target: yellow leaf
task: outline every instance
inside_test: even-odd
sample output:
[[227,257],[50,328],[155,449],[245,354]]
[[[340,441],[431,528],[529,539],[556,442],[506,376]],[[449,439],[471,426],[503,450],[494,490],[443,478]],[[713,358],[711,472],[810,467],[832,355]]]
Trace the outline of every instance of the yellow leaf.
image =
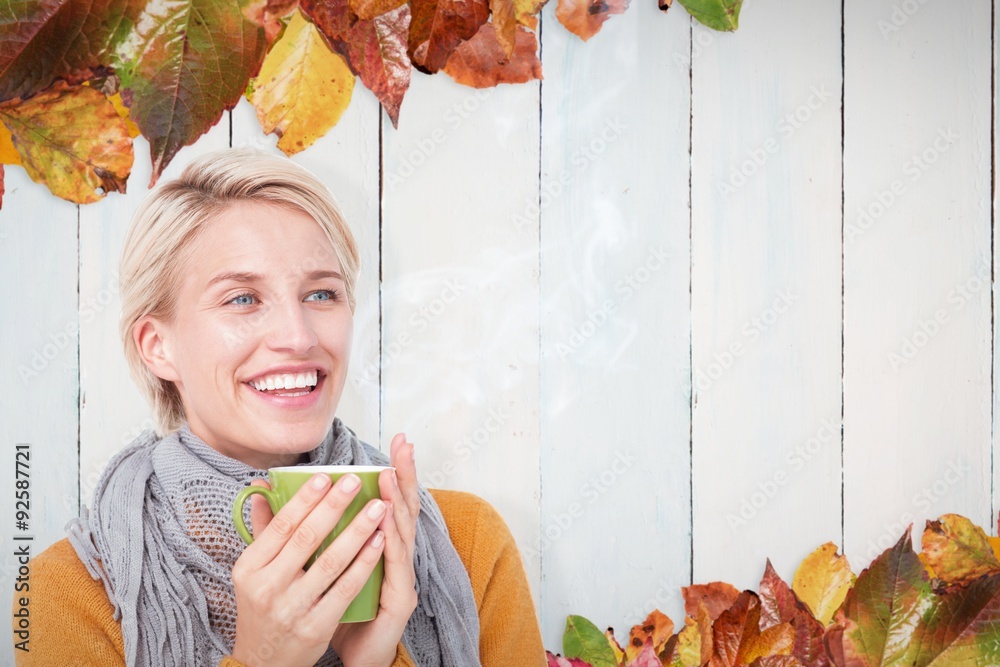
[[0,123],[0,164],[15,165],[21,165],[20,157],[14,146],[10,132],[6,126]]
[[276,133],[280,138],[277,147],[290,156],[310,146],[337,123],[351,101],[355,78],[342,57],[330,51],[316,27],[296,11],[282,36],[274,45],[264,61],[249,98],[256,109],[258,118],[265,133]]
[[133,146],[124,121],[103,94],[87,86],[68,87],[61,85],[40,93],[26,101],[6,104],[0,107],[0,118],[10,131],[25,170],[33,180],[46,185],[53,194],[76,203],[91,203],[99,200],[109,191],[124,192],[133,161]]
[[814,615],[824,626],[830,625],[834,615],[841,605],[853,583],[854,577],[845,555],[837,555],[837,546],[828,542],[817,549],[803,560],[794,576],[792,588],[801,601],[807,604]]
[[1000,561],[1000,537],[989,537],[987,538],[995,556]]
[[921,559],[933,574],[948,583],[970,581],[986,574],[995,574],[1000,572],[1000,563],[994,553],[994,549],[983,529],[962,516],[954,514],[945,514],[936,521],[927,521],[922,540]]
[[678,639],[672,662],[669,667],[702,667],[702,638],[698,622],[692,617],[688,616],[685,620],[685,626],[678,634]]
[[625,654],[624,652],[618,643],[614,635],[613,629],[609,628],[605,633],[605,637],[606,637],[614,655],[615,656],[616,664],[622,664],[622,659]]
[[117,93],[108,98],[117,113],[125,122],[130,138],[134,138],[140,135],[140,130],[130,118],[129,111],[122,101],[120,93]]

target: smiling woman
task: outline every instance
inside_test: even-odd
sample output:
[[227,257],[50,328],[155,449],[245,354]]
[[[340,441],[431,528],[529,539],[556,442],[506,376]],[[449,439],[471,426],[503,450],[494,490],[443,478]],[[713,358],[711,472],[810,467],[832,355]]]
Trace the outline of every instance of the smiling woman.
[[[224,151],[195,161],[178,179],[153,190],[136,213],[121,255],[122,338],[133,377],[153,407],[157,432],[145,432],[110,462],[97,486],[90,513],[70,523],[68,536],[32,561],[32,652],[18,654],[18,665],[89,664],[112,665],[306,665],[439,666],[544,665],[544,651],[519,552],[504,522],[487,503],[467,493],[427,491],[417,483],[413,445],[400,433],[392,440],[389,458],[361,441],[335,415],[347,374],[359,262],[355,243],[335,201],[315,176],[285,159],[248,151]],[[262,485],[266,469],[299,464],[392,466],[378,476],[379,493],[307,571],[304,565],[359,492],[358,476],[316,474],[275,515],[259,497],[250,511],[256,541],[245,548],[229,518],[234,496],[249,483]],[[340,623],[345,609],[382,558],[385,572],[376,617],[367,623]]]

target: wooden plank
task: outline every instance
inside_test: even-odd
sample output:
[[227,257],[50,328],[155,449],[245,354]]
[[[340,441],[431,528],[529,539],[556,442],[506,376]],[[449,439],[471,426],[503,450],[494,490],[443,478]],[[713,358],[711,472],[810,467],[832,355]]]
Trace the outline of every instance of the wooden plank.
[[[112,195],[99,203],[82,207],[80,215],[80,356],[81,364],[80,381],[81,403],[80,430],[80,500],[85,505],[90,506],[94,487],[111,457],[146,429],[152,428],[151,412],[131,379],[124,356],[118,326],[121,307],[118,280],[118,269],[122,244],[134,211],[147,193],[151,169],[148,144],[141,136],[134,140],[136,156],[126,195]],[[227,113],[214,128],[194,145],[181,150],[162,175],[161,180],[173,179],[197,156],[229,146],[229,118]]]
[[[380,445],[379,424],[379,376],[377,363],[380,335],[379,279],[379,105],[373,95],[358,82],[351,104],[338,124],[312,146],[292,158],[318,176],[334,193],[355,236],[362,258],[362,272],[356,288],[356,310],[354,320],[354,338],[351,365],[337,415],[364,440],[376,446]],[[280,154],[275,147],[277,138],[263,136],[252,106],[244,99],[233,111],[233,146],[250,146]]]
[[[25,547],[34,556],[65,535],[62,527],[77,513],[78,343],[77,237],[78,231],[77,206],[54,197],[45,187],[31,182],[21,167],[6,167],[3,210],[0,214],[0,297],[0,346],[4,351],[2,417],[0,423],[4,475],[0,479],[0,549],[0,607],[9,611],[18,579],[31,571],[22,571],[16,552]],[[29,492],[27,526],[19,530],[15,492]],[[0,624],[0,644],[12,647],[11,624]],[[27,466],[16,463],[17,446],[28,445]],[[18,592],[18,597],[30,597],[30,590]]]
[[991,222],[990,218],[991,8],[987,0],[973,0],[956,13],[946,4],[911,2],[847,2],[845,22],[845,83],[844,402],[845,522],[846,552],[857,571],[894,542],[912,520],[919,536],[925,519],[956,511],[985,526],[990,522],[991,355]]
[[[995,290],[991,290],[992,294],[992,307],[994,315],[992,371],[992,393],[993,397],[992,410],[991,441],[992,476],[991,480],[992,498],[990,517],[991,521],[987,530],[992,534],[993,521],[996,517],[1000,526],[1000,488],[1000,458],[997,451],[997,419],[1000,414],[1000,355],[997,350],[1000,345],[1000,324],[995,315],[999,306],[998,301],[1000,297]],[[996,200],[997,186],[997,166],[1000,162],[1000,147],[995,140],[1000,127],[1000,115],[996,111],[996,100],[994,96],[993,121],[993,167],[992,194],[993,202],[991,226],[995,229],[1000,203]],[[994,8],[993,41],[993,77],[994,95],[1000,75],[1000,49],[996,49],[996,42],[1000,34],[1000,20]],[[1000,250],[1000,235],[994,234],[991,277],[994,285],[997,277],[996,261]]]
[[781,576],[789,580],[802,557],[823,542],[840,539],[841,290],[840,153],[840,9],[837,3],[815,0],[792,3],[765,0],[746,7],[736,35],[710,34],[696,24],[693,39],[702,49],[693,63],[692,244],[692,296],[694,581],[725,580],[740,588],[757,588],[768,556]]
[[[415,73],[396,131],[383,122],[383,187],[382,316],[383,442],[401,430],[416,444],[420,480],[432,487],[461,489],[477,493],[496,507],[522,546],[534,537],[538,520],[539,485],[538,386],[538,225],[519,228],[512,219],[526,201],[538,200],[538,84],[530,84],[477,91],[454,83],[444,73],[429,77]],[[528,577],[536,596],[539,590],[539,564],[528,562]]]
[[682,621],[680,590],[690,579],[689,406],[689,23],[682,9],[665,16],[651,3],[634,3],[627,13],[606,21],[600,34],[585,44],[555,21],[552,6],[546,9],[542,48],[546,78],[542,88],[541,243],[541,406],[542,517],[526,556],[542,562],[543,586],[541,617],[546,646],[559,648],[567,614],[583,614],[602,627],[613,625],[622,633],[656,607]]

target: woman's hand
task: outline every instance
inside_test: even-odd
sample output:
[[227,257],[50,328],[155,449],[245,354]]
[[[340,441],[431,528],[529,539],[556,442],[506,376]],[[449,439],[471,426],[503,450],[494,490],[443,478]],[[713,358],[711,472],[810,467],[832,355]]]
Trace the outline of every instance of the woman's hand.
[[[366,581],[386,547],[387,502],[372,500],[306,572],[302,567],[334,527],[360,488],[360,480],[354,475],[345,475],[332,486],[329,476],[317,473],[273,518],[265,500],[258,495],[252,497],[251,518],[256,538],[236,561],[232,573],[237,608],[236,635],[233,657],[249,667],[274,664],[312,666],[326,651],[345,610]],[[400,538],[395,535],[393,549],[398,551]],[[264,481],[253,482],[266,486]]]
[[385,537],[384,551],[385,577],[381,590],[379,611],[375,619],[365,623],[343,624],[337,627],[331,644],[346,667],[385,667],[393,663],[400,638],[407,623],[417,604],[413,553],[417,519],[420,509],[413,443],[406,442],[404,434],[397,434],[392,441],[390,451],[391,465],[397,470],[382,471],[379,480],[381,497],[386,500],[390,508],[378,527]]

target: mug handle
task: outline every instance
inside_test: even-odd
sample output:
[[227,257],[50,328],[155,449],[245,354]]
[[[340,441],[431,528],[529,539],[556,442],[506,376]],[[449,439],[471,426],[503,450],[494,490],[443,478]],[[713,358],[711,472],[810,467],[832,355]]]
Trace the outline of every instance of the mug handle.
[[277,513],[276,505],[277,501],[273,491],[256,485],[252,485],[246,487],[239,492],[235,498],[232,513],[233,522],[239,535],[249,545],[255,540],[245,525],[243,514],[243,507],[247,499],[254,494],[260,494],[264,496],[272,510],[272,512]]

